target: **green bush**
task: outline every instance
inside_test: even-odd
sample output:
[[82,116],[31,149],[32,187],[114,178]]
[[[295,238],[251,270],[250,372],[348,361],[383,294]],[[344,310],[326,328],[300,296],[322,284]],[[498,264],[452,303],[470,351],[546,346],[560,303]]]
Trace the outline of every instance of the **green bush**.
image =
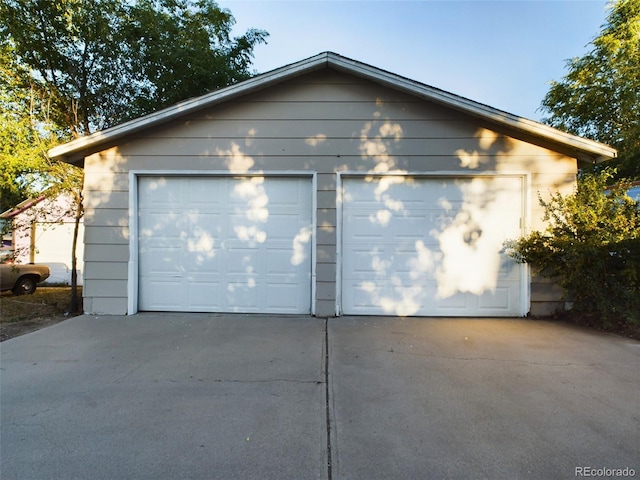
[[542,276],[553,278],[563,288],[567,298],[573,300],[573,310],[580,313],[595,314],[601,318],[604,325],[621,320],[640,324],[640,204],[626,195],[626,187],[623,181],[612,187],[606,186],[616,173],[607,169],[597,172],[589,172],[579,176],[576,189],[572,195],[553,194],[549,201],[539,200],[545,211],[544,220],[548,222],[546,230],[533,232],[522,238],[505,242],[507,253],[519,262],[528,263],[534,272]]

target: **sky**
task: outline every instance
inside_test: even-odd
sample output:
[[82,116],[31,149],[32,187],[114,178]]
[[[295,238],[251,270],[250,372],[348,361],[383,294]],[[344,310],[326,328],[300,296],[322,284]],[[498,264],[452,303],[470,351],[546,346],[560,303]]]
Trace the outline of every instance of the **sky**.
[[601,0],[437,0],[218,0],[218,5],[230,10],[236,21],[233,33],[236,37],[252,27],[269,32],[268,44],[255,47],[253,69],[262,73],[329,51],[470,99],[519,116],[539,121],[546,115],[538,109],[553,80],[561,80],[567,73],[566,60],[586,54],[592,48],[588,45],[599,33],[606,20],[608,2]]

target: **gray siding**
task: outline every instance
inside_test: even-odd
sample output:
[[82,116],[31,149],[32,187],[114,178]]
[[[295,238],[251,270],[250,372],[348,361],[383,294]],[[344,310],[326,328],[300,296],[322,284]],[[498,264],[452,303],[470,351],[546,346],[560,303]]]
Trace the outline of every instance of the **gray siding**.
[[[355,77],[333,71],[327,71],[301,77],[222,105],[207,109],[129,138],[117,146],[86,158],[85,308],[87,312],[120,314],[126,311],[129,232],[129,171],[227,171],[237,173],[261,171],[306,170],[317,172],[316,291],[316,314],[323,317],[335,314],[336,286],[336,172],[346,171],[477,172],[532,172],[529,200],[531,227],[540,228],[542,213],[536,197],[559,189],[565,191],[573,186],[577,167],[576,160],[547,148],[510,137],[507,132],[495,132],[492,126],[454,111]],[[531,301],[551,302],[540,291],[547,291],[545,286],[535,285]]]

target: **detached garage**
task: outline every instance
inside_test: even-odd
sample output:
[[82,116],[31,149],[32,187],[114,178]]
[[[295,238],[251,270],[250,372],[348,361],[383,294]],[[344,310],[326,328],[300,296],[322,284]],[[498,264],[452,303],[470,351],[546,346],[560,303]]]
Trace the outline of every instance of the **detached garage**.
[[542,225],[538,194],[572,191],[579,165],[614,158],[616,150],[331,53],[322,54],[52,149],[49,155],[85,167],[85,239],[84,305],[86,313],[129,314],[144,311],[224,312],[333,315],[473,316],[517,316],[550,312],[561,303],[560,293],[503,254],[503,242]]

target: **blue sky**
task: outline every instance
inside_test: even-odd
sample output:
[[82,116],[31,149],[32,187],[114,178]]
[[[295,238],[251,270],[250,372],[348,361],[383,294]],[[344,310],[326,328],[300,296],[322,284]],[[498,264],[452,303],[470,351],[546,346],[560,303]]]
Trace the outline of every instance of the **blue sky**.
[[345,56],[533,120],[540,120],[543,115],[538,109],[551,81],[561,79],[566,73],[565,60],[584,55],[588,50],[588,43],[599,33],[606,18],[607,1],[533,0],[529,1],[387,0],[218,0],[219,5],[230,10],[236,19],[235,36],[253,27],[269,31],[268,44],[255,48],[254,68],[261,73],[329,50]]

